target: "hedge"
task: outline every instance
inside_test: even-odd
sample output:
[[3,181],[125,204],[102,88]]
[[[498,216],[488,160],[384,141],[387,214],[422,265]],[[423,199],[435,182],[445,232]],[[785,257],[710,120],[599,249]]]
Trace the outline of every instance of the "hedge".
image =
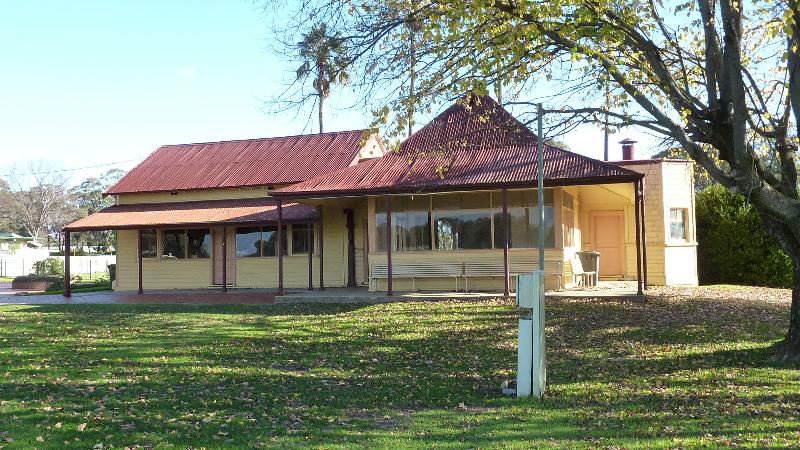
[[13,281],[18,282],[26,283],[35,282],[56,282],[63,281],[62,277],[57,276],[41,275],[27,275],[23,276],[18,276],[13,279]]
[[792,268],[791,259],[765,231],[758,214],[742,195],[733,193],[719,185],[711,185],[696,195],[697,234],[698,246],[698,273],[701,284],[735,284],[791,288],[792,284]]

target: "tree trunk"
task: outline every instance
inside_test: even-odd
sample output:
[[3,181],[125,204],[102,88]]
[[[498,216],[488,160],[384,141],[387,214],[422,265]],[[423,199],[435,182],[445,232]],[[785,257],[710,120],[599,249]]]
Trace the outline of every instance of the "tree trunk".
[[793,280],[792,301],[790,309],[790,320],[788,332],[784,339],[776,347],[776,360],[783,362],[800,362],[800,265],[797,261],[797,255],[793,255]]
[[319,129],[319,133],[323,133],[323,105],[324,99],[322,95],[320,93],[319,97],[318,112]]
[[[783,341],[777,344],[775,348],[777,360],[785,362],[800,362],[800,239],[796,238],[800,234],[800,230],[793,229],[791,225],[786,225],[797,222],[789,217],[776,218],[759,206],[758,202],[753,202],[761,218],[766,231],[775,238],[780,246],[791,258],[793,267],[793,279],[792,300],[790,308],[790,318],[788,331]],[[760,196],[756,195],[761,200]]]

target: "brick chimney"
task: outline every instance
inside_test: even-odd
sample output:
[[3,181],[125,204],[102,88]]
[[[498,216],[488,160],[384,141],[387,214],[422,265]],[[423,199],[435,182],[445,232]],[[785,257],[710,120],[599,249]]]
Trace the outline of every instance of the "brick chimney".
[[628,161],[635,159],[634,152],[634,145],[637,141],[633,140],[629,138],[627,138],[619,142],[622,146],[622,160]]

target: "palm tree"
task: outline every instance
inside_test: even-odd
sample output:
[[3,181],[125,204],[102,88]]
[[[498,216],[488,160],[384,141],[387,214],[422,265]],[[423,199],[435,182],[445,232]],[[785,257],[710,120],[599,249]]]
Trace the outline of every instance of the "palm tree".
[[296,72],[296,80],[304,80],[313,76],[313,87],[318,98],[319,133],[323,133],[323,108],[324,100],[329,96],[332,84],[346,84],[348,77],[346,70],[347,62],[344,40],[339,33],[329,34],[325,23],[321,23],[312,27],[310,31],[303,35],[302,41],[297,44],[299,55],[303,62]]

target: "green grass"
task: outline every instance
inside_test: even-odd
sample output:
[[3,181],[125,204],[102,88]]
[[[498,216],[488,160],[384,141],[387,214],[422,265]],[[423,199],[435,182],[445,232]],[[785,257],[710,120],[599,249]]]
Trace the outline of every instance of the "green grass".
[[12,282],[14,277],[0,277],[0,282],[4,283],[8,283]]
[[740,297],[726,290],[719,299],[689,299],[671,294],[646,304],[611,302],[555,301],[548,302],[548,394],[540,401],[503,397],[498,390],[502,379],[514,377],[517,311],[503,301],[411,303],[368,305],[289,305],[243,306],[24,305],[0,307],[0,445],[9,448],[91,448],[100,443],[107,447],[205,448],[300,447],[349,448],[549,448],[782,447],[800,444],[800,372],[795,368],[770,364],[770,346],[783,335],[788,308],[786,301]]

